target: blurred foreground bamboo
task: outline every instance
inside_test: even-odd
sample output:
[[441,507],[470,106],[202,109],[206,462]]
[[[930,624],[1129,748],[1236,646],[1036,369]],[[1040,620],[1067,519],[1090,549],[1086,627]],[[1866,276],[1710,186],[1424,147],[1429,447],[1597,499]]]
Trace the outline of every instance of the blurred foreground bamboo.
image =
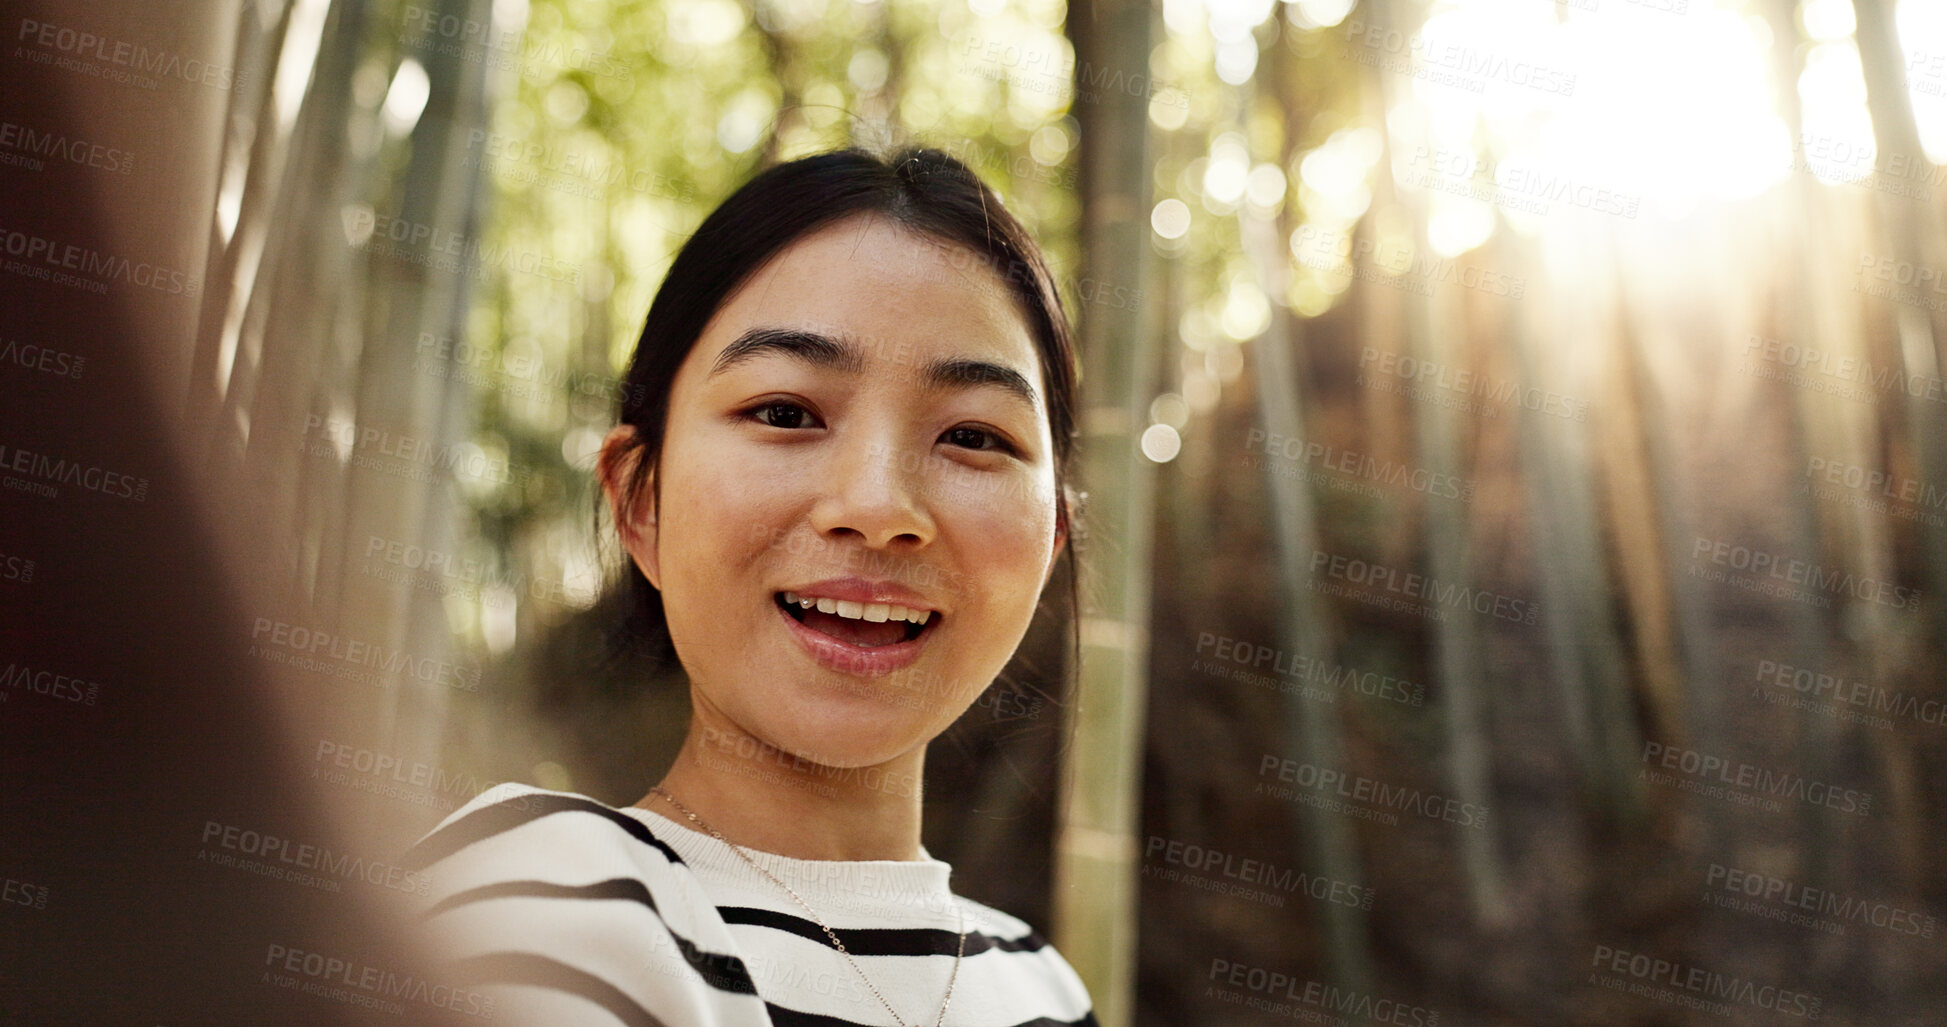
[[[1089,987],[1102,1027],[1124,1027],[1133,1022],[1136,943],[1136,842],[1148,663],[1154,466],[1139,450],[1144,414],[1155,391],[1158,339],[1143,303],[1088,303],[1080,319],[1083,374],[1081,484],[1089,494],[1084,519],[1089,528],[1077,684],[1070,714],[1075,720],[1073,743],[1065,755],[1058,829],[1054,902],[1054,939]],[[1081,124],[1083,267],[1088,278],[1143,294],[1149,249],[1148,99],[1140,90],[1102,89],[1085,98],[1090,69],[1145,68],[1149,57],[1152,10],[1139,0],[1089,0],[1071,9],[1067,22],[1077,55],[1077,116]]]

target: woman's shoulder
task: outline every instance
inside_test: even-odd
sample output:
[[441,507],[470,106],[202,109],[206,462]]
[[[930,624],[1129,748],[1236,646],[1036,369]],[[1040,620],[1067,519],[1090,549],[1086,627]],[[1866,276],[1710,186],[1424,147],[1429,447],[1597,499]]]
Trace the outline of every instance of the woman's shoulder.
[[444,894],[506,880],[521,879],[567,884],[614,877],[655,878],[681,873],[682,861],[675,851],[638,818],[589,796],[509,782],[486,789],[443,818],[406,850],[400,862],[431,880],[431,893]]
[[520,1023],[607,1024],[645,1014],[667,1022],[710,1024],[760,1023],[754,987],[721,917],[679,855],[642,819],[585,795],[511,783],[488,788],[441,821],[411,848],[401,862],[425,875],[428,885],[416,908],[431,955],[497,997]]
[[642,820],[592,797],[511,782],[489,787],[444,818],[409,848],[399,861],[408,869],[418,871],[429,884],[420,893],[429,918],[456,907],[516,896],[572,898],[639,895],[663,918],[688,914],[693,884],[680,856]]
[[[520,896],[571,900],[626,899],[644,907],[673,928],[707,932],[722,921],[682,857],[645,818],[585,795],[511,782],[488,788],[448,815],[410,848],[400,862],[423,875],[428,884],[422,893],[429,917],[459,905]],[[549,904],[548,911],[561,916],[577,908],[573,902]]]

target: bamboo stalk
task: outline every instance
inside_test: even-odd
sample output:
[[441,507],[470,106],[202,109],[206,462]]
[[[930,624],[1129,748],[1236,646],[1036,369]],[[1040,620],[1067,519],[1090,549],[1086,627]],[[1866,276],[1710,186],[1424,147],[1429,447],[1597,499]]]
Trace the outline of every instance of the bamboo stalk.
[[[1088,538],[1079,673],[1073,707],[1074,737],[1063,767],[1056,854],[1054,926],[1055,940],[1089,988],[1102,1027],[1125,1027],[1133,1022],[1136,943],[1136,837],[1147,674],[1155,468],[1138,450],[1143,415],[1153,394],[1158,340],[1147,305],[1097,305],[1081,321],[1084,401],[1080,476],[1089,493]],[[1083,97],[1090,69],[1147,69],[1151,35],[1152,8],[1140,0],[1087,0],[1071,9],[1067,24],[1077,52],[1077,96],[1082,145],[1083,264],[1093,279],[1139,287],[1147,281],[1150,159],[1146,97],[1133,90],[1105,90]]]
[[[1867,642],[1864,654],[1872,680],[1890,688],[1903,679],[1926,677],[1947,634],[1947,607],[1938,600],[1947,583],[1947,527],[1916,520],[1908,523],[1918,536],[1921,577],[1931,585],[1934,596],[1925,615],[1898,614],[1878,604],[1862,604]],[[1893,17],[1893,3],[1856,3],[1856,38],[1867,91],[1867,107],[1879,151],[1923,161],[1923,152],[1903,70],[1908,65]],[[1947,422],[1928,400],[1901,389],[1891,423],[1904,427],[1908,445],[1900,445],[1896,432],[1881,433],[1877,411],[1849,410],[1854,448],[1846,457],[1859,465],[1898,470],[1902,451],[1911,457],[1902,476],[1947,483]],[[1947,263],[1947,244],[1942,243],[1947,201],[1899,196],[1889,189],[1874,188],[1872,203],[1881,233],[1903,264],[1939,270]],[[1913,782],[1920,776],[1911,739],[1896,734],[1871,748],[1891,788],[1889,828],[1909,890],[1918,886],[1916,868],[1926,864],[1923,815]],[[1881,366],[1900,366],[1912,379],[1937,379],[1947,372],[1947,313],[1898,302],[1893,312],[1899,351]],[[1847,554],[1864,573],[1886,581],[1895,576],[1895,526],[1884,511],[1874,516],[1856,506],[1835,512],[1849,526]],[[1847,337],[1862,351],[1858,319],[1846,319]],[[1826,291],[1838,293],[1833,274]]]
[[[1478,622],[1466,614],[1433,622],[1434,670],[1445,702],[1446,762],[1456,798],[1483,808],[1493,808],[1487,694],[1481,685],[1483,637]],[[1404,304],[1403,333],[1406,351],[1429,366],[1459,366],[1463,356],[1451,342],[1466,337],[1464,319],[1450,293],[1438,293]],[[1477,919],[1492,926],[1502,924],[1511,916],[1495,833],[1486,828],[1459,831],[1458,841],[1470,899]],[[1426,504],[1424,543],[1429,576],[1444,582],[1472,584],[1471,527],[1466,512],[1452,504]],[[1414,442],[1420,464],[1430,475],[1462,479],[1456,411],[1445,405],[1423,404],[1418,412]],[[1382,111],[1391,111],[1402,101],[1399,77],[1367,69],[1369,94],[1380,99]],[[1393,201],[1405,215],[1417,246],[1427,238],[1425,208],[1395,196]],[[1408,25],[1406,4],[1372,0],[1373,13],[1379,24]]]
[[[1494,808],[1487,695],[1482,685],[1484,640],[1479,622],[1466,611],[1433,622],[1436,673],[1444,703],[1448,769],[1456,798],[1482,808]],[[1443,582],[1475,584],[1470,519],[1458,503],[1426,503],[1424,540],[1430,577]],[[1485,826],[1474,830],[1458,829],[1458,843],[1475,916],[1487,925],[1502,926],[1511,916],[1494,830]],[[1465,325],[1450,293],[1437,292],[1409,305],[1405,334],[1408,350],[1426,366],[1458,367],[1463,357],[1449,341],[1464,337]],[[1417,417],[1416,447],[1420,464],[1429,474],[1457,480],[1467,477],[1461,465],[1456,411],[1444,404],[1422,404]],[[1416,238],[1425,239],[1423,212],[1415,211]]]
[[[1282,241],[1293,228],[1282,216],[1265,217],[1242,206],[1236,216],[1238,233],[1258,286],[1270,302],[1272,317],[1266,331],[1248,344],[1252,355],[1251,377],[1261,426],[1266,433],[1294,441],[1309,438],[1301,371],[1297,358],[1305,333],[1288,306],[1292,261]],[[1282,473],[1267,459],[1263,483],[1269,502],[1279,604],[1274,645],[1329,666],[1337,663],[1336,641],[1313,591],[1304,585],[1311,576],[1310,562],[1320,543],[1314,498],[1304,478]],[[1352,886],[1363,886],[1364,874],[1355,831],[1345,817],[1301,804],[1291,809],[1293,848],[1314,872]],[[1369,924],[1364,909],[1332,903],[1316,911],[1325,975],[1340,989],[1368,993],[1373,985]],[[1332,767],[1347,766],[1338,704],[1320,704],[1295,691],[1279,696],[1283,750],[1294,757]],[[1259,72],[1239,88],[1233,130],[1250,140],[1250,121],[1263,97],[1289,112],[1275,84],[1285,80],[1293,54],[1288,46],[1267,47]],[[1273,159],[1280,168],[1293,167],[1302,134],[1288,124]]]
[[[1312,575],[1308,564],[1319,543],[1315,511],[1305,483],[1293,475],[1280,474],[1267,459],[1265,481],[1272,511],[1274,550],[1281,603],[1277,641],[1279,648],[1329,665],[1335,662],[1333,643],[1310,590],[1302,584]],[[1298,370],[1292,355],[1300,340],[1296,323],[1284,302],[1273,301],[1271,327],[1251,343],[1254,360],[1252,375],[1264,430],[1267,434],[1295,440],[1306,438]],[[1298,850],[1316,873],[1357,887],[1363,877],[1352,828],[1344,817],[1312,806],[1297,806],[1293,814]],[[1371,992],[1372,981],[1367,922],[1361,909],[1333,903],[1318,911],[1328,974],[1340,988],[1357,993]],[[1326,707],[1291,691],[1282,696],[1283,737],[1288,754],[1328,767],[1345,767],[1346,758],[1335,705]],[[1239,228],[1263,289],[1271,297],[1282,297],[1288,265],[1271,222],[1240,211]]]
[[[1626,820],[1640,813],[1640,789],[1631,770],[1636,734],[1621,665],[1622,645],[1608,607],[1609,577],[1601,558],[1604,545],[1589,472],[1587,433],[1567,424],[1550,425],[1520,409],[1512,411],[1533,538],[1534,565],[1551,682],[1560,698],[1568,743],[1585,791]],[[1578,391],[1547,358],[1554,351],[1543,340],[1575,338],[1571,321],[1552,306],[1552,290],[1538,288],[1516,312],[1512,350],[1520,380],[1570,396]],[[1523,266],[1544,268],[1533,243],[1516,244]]]

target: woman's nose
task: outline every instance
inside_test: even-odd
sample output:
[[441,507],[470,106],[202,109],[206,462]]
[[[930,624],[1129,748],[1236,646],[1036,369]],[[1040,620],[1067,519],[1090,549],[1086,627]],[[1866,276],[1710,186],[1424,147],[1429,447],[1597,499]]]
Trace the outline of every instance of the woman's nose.
[[891,433],[859,431],[833,439],[819,499],[812,512],[813,527],[822,535],[854,533],[872,548],[885,548],[896,544],[923,545],[933,539],[936,529],[924,492],[923,481],[928,454],[904,449],[890,438]]

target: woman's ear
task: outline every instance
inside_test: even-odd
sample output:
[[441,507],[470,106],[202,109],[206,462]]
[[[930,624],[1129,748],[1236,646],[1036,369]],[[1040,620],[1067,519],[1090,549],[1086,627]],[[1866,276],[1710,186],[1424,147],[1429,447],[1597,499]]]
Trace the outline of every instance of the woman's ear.
[[1055,568],[1063,549],[1070,542],[1071,522],[1078,515],[1083,496],[1067,484],[1062,484],[1048,573],[1044,576],[1043,589],[1052,578]]
[[1061,545],[1072,539],[1085,544],[1087,539],[1086,524],[1088,493],[1075,489],[1071,484],[1063,483],[1062,488],[1062,504],[1057,529],[1057,556]]
[[643,445],[637,432],[632,426],[624,424],[613,428],[604,438],[597,461],[597,472],[619,536],[626,551],[651,584],[660,591],[660,573],[657,551],[658,530],[653,467],[638,483],[633,480],[643,453]]

